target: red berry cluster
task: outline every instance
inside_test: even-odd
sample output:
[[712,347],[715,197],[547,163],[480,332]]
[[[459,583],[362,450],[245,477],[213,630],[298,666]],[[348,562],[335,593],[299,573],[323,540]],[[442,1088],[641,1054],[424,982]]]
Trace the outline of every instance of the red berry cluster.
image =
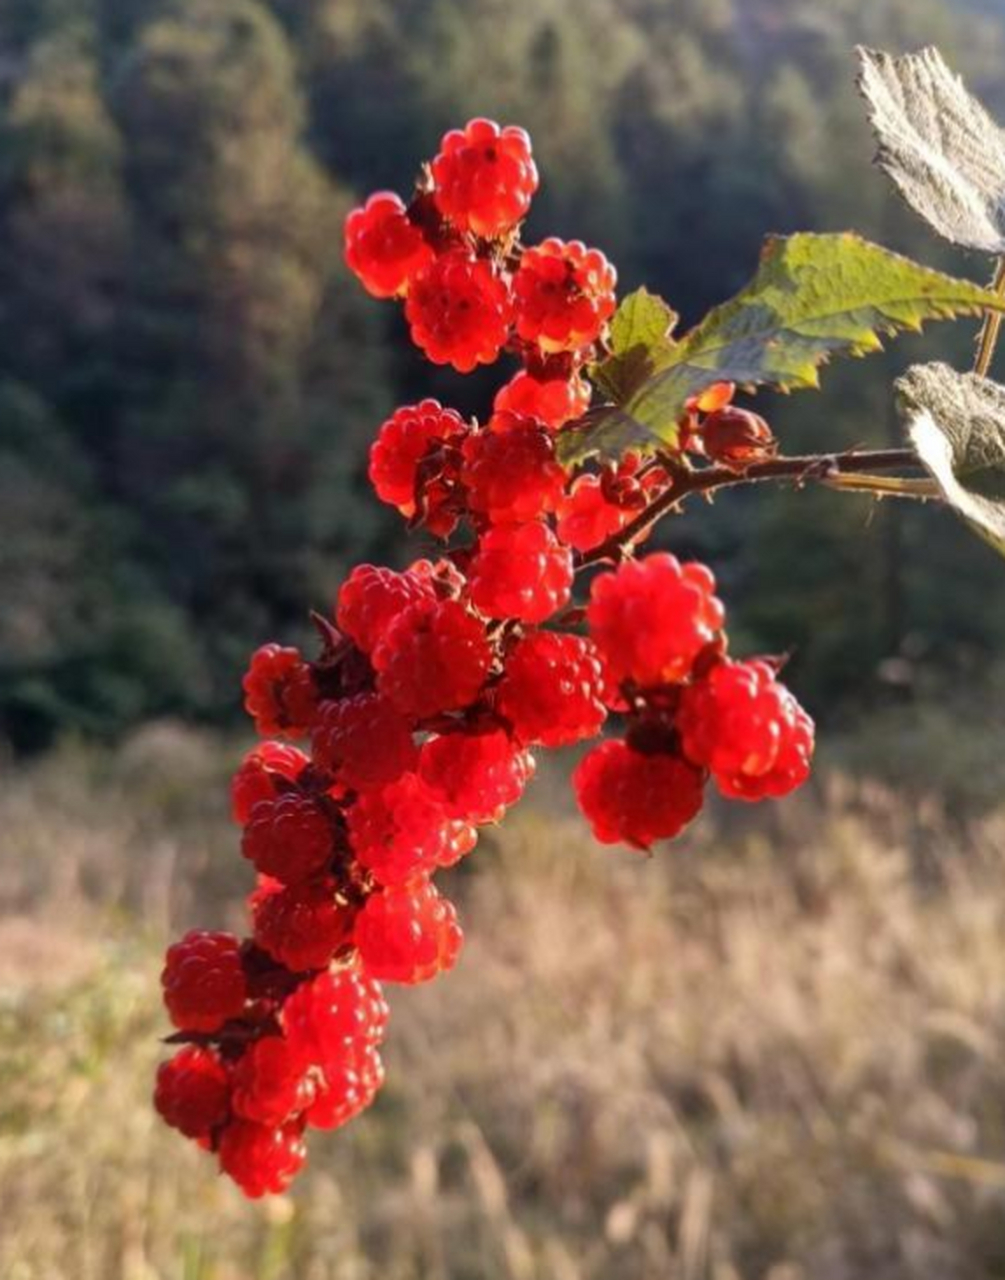
[[[712,573],[663,553],[629,558],[647,530],[645,512],[673,481],[667,461],[628,455],[616,465],[570,470],[559,461],[555,438],[590,405],[582,369],[601,353],[614,300],[614,271],[598,251],[552,239],[524,250],[518,231],[538,182],[526,133],[480,120],[447,135],[409,203],[382,192],[351,214],[346,225],[346,260],[372,294],[403,299],[413,338],[431,360],[465,370],[510,351],[524,366],[499,392],[483,425],[429,400],[398,410],[381,427],[370,452],[370,479],[378,496],[435,537],[463,536],[436,561],[419,560],[402,572],[363,564],[344,579],[330,617],[315,616],[322,642],[314,659],[272,643],[256,651],[244,680],[245,704],[264,740],[245,757],[232,784],[232,809],[258,882],[248,899],[250,937],[194,931],[168,949],[163,975],[164,998],[179,1049],[159,1070],[154,1103],[166,1121],[211,1152],[249,1197],[284,1190],[303,1163],[306,1128],[337,1128],[372,1103],[384,1077],[378,1051],[388,1019],[381,983],[422,983],[453,967],[463,941],[455,910],[433,881],[475,848],[478,827],[499,821],[521,795],[534,770],[533,747],[564,747],[597,738],[611,712],[625,716],[625,734],[594,745],[575,771],[576,796],[598,839],[641,847],[675,836],[698,813],[709,776],[725,795],[746,800],[786,794],[808,776],[814,727],[767,662],[730,660]],[[747,467],[771,445],[766,423],[730,405],[733,388],[719,385],[687,406],[680,448],[721,466]],[[595,576],[585,608],[571,601],[575,573],[604,559],[618,566]]]

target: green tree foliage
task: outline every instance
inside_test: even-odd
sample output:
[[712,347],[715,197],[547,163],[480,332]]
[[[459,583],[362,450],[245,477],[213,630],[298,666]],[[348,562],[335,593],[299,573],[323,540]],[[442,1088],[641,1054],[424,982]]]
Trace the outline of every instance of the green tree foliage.
[[[388,313],[347,283],[340,260],[340,222],[352,199],[382,185],[405,189],[443,130],[481,113],[522,123],[532,132],[544,179],[530,234],[585,234],[617,261],[626,289],[644,282],[680,311],[685,329],[752,277],[763,233],[849,228],[956,272],[870,169],[871,139],[853,88],[855,42],[897,50],[936,41],[994,110],[1005,105],[1005,25],[997,5],[954,0],[575,0],[0,0],[0,582],[0,734],[33,746],[67,728],[109,733],[153,711],[229,712],[247,648],[265,637],[295,638],[310,605],[327,602],[348,559],[397,555],[394,523],[382,520],[362,489],[365,443],[386,408],[419,392],[418,367],[384,339]],[[870,507],[824,493],[776,501],[726,497],[672,540],[716,557],[746,626],[764,643],[798,642],[803,679],[833,695],[863,688],[895,658],[930,652],[946,663],[1001,643],[1005,619],[972,603],[994,593],[998,568],[945,521],[884,507],[869,530]],[[880,361],[828,379],[824,396],[769,405],[786,448],[883,442],[897,430],[885,390],[899,364]],[[443,374],[434,390],[468,412],[483,409],[490,385]],[[900,363],[946,346],[909,342]]]

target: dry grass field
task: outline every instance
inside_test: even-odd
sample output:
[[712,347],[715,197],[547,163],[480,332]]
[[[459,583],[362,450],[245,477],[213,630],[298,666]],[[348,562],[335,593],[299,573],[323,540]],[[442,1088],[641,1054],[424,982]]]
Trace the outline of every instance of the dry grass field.
[[[339,1135],[314,1135],[310,1168],[287,1199],[247,1204],[204,1158],[155,1122],[147,1100],[159,1047],[158,952],[173,927],[236,922],[246,880],[221,796],[232,752],[165,725],[142,732],[114,757],[67,749],[26,771],[6,771],[0,795],[0,1280],[748,1280],[968,1280],[1005,1275],[1005,803],[945,804],[949,788],[895,790],[831,762],[813,788],[776,809],[714,811],[690,839],[649,859],[592,846],[563,795],[560,772],[540,778],[524,807],[453,876],[469,940],[458,969],[427,989],[394,992],[386,1089],[373,1111]],[[918,742],[890,731],[890,760],[903,762]]]

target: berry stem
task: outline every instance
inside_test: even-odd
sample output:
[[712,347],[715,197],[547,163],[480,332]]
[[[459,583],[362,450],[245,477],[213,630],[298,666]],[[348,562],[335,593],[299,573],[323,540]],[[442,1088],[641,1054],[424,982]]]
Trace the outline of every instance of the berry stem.
[[908,448],[870,451],[853,450],[838,454],[804,455],[776,458],[754,464],[740,472],[721,466],[710,466],[695,470],[674,469],[672,483],[627,525],[607,540],[577,559],[576,568],[581,569],[600,562],[620,559],[658,520],[696,493],[709,493],[720,488],[777,480],[793,479],[799,488],[812,481],[838,488],[847,488],[893,496],[936,499],[938,492],[925,480],[882,477],[871,474],[880,471],[919,467],[916,455]]
[[[996,312],[986,312],[978,337],[973,371],[981,377],[987,377],[993,359],[1001,327],[1001,315]],[[1005,256],[999,258],[992,284],[993,291],[1000,295],[1005,294]]]

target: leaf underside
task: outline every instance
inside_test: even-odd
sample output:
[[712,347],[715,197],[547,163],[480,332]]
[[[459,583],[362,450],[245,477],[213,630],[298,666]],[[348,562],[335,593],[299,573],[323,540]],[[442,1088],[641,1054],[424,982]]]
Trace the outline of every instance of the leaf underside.
[[997,254],[1005,253],[1005,133],[946,64],[936,48],[898,57],[860,47],[859,89],[866,101],[871,124],[878,143],[876,162],[889,176],[907,203],[939,234],[956,245]]
[[1005,556],[1005,387],[972,373],[961,374],[942,363],[914,366],[896,383],[900,409],[912,444],[921,461],[937,483],[947,503],[985,540]]
[[767,239],[755,278],[739,295],[709,312],[703,321],[676,344],[661,343],[654,371],[615,405],[596,408],[580,426],[563,434],[559,443],[564,462],[575,463],[595,454],[616,459],[629,449],[675,448],[688,399],[723,380],[747,386],[768,385],[787,390],[819,386],[819,366],[835,355],[864,355],[881,348],[881,335],[921,328],[923,321],[988,310],[1005,310],[1005,301],[980,286],[927,268],[851,234],[800,234]]

